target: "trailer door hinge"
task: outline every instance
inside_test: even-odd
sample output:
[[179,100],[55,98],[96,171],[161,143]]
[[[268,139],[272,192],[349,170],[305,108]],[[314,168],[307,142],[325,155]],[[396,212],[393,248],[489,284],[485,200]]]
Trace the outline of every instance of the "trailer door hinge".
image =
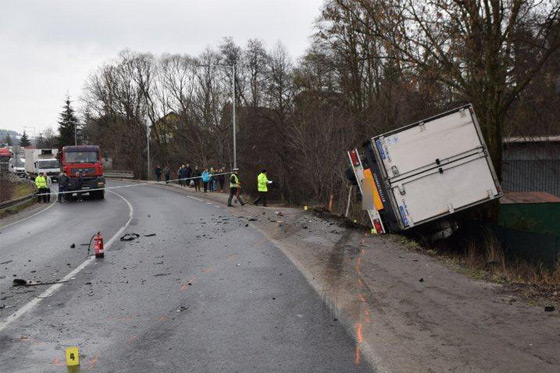
[[405,191],[404,185],[402,184],[400,184],[399,186],[398,184],[398,188],[401,195],[405,195],[406,192]]
[[459,112],[461,117],[462,118],[463,118],[467,115],[466,114],[464,107],[462,110],[461,108]]
[[454,212],[454,208],[452,204],[448,204],[448,207],[447,205],[449,213],[453,213]]
[[424,122],[420,122],[419,124],[420,132],[422,132],[426,131],[425,123]]
[[391,169],[392,174],[393,172],[393,176],[397,176],[400,175],[400,174],[397,167],[396,166],[392,166]]

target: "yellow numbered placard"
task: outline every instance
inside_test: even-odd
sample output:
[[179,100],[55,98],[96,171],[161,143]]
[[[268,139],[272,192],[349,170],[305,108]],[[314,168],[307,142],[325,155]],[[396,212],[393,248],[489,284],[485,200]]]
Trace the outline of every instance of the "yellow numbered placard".
[[68,347],[66,350],[66,358],[67,366],[78,366],[79,364],[79,352],[78,347]]

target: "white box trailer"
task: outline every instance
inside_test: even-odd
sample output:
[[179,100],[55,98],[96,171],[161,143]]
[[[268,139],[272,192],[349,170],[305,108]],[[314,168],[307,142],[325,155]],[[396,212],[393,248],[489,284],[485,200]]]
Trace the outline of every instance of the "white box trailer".
[[367,166],[371,171],[374,179],[373,192],[381,202],[375,206],[387,230],[394,232],[402,231],[443,218],[455,213],[499,198],[503,195],[474,112],[472,105],[467,105],[427,119],[374,137],[364,145],[367,162]]
[[25,164],[26,171],[30,177],[34,179],[39,173],[46,173],[55,181],[57,180],[60,173],[60,164],[57,158],[58,150],[56,149],[25,149],[24,152],[26,161]]

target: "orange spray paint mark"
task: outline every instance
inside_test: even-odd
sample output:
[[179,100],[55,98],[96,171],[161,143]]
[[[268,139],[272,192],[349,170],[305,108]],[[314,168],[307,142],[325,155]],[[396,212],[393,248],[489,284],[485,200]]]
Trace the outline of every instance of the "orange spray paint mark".
[[88,370],[92,370],[95,368],[96,368],[98,360],[98,356],[96,353],[88,362],[86,368]]
[[210,267],[203,269],[204,274],[205,273],[209,273],[212,272],[213,268],[211,267]]
[[365,287],[365,285],[363,281],[361,280],[363,279],[358,279],[358,281],[357,281],[359,286],[361,287]]
[[356,270],[356,272],[359,274],[361,274],[360,267],[361,263],[361,259],[359,256],[357,259]]
[[360,299],[362,302],[366,302],[366,301],[365,297],[361,294],[358,295]]
[[188,285],[184,284],[186,285],[182,285],[180,289],[181,292],[186,290],[188,289]]
[[363,311],[365,315],[364,321],[368,324],[370,324],[370,313],[368,309],[364,309]]
[[137,335],[133,335],[128,338],[128,342],[131,343],[135,341],[138,337]]
[[56,366],[66,366],[66,363],[62,362],[58,357],[53,360],[53,364]]
[[360,360],[361,358],[360,353],[360,349],[359,345],[362,341],[362,333],[361,331],[362,325],[361,323],[357,323],[356,330],[356,340],[355,359],[355,363],[356,365],[360,364]]
[[227,257],[227,261],[230,261],[236,258],[237,256],[236,254],[232,254]]
[[166,316],[160,316],[158,319],[159,322],[163,322],[168,320],[168,317]]

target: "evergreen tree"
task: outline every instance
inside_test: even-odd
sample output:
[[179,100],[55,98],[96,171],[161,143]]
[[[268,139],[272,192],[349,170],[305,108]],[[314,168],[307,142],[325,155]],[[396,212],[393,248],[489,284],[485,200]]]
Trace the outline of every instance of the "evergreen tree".
[[58,122],[59,126],[58,129],[59,133],[58,142],[59,148],[69,145],[75,145],[75,135],[79,141],[80,135],[79,123],[71,104],[70,98],[71,97],[67,96],[63,110],[60,115],[60,118]]
[[22,147],[26,147],[31,145],[31,143],[28,136],[27,135],[25,131],[24,130],[22,137],[21,136],[19,145]]

